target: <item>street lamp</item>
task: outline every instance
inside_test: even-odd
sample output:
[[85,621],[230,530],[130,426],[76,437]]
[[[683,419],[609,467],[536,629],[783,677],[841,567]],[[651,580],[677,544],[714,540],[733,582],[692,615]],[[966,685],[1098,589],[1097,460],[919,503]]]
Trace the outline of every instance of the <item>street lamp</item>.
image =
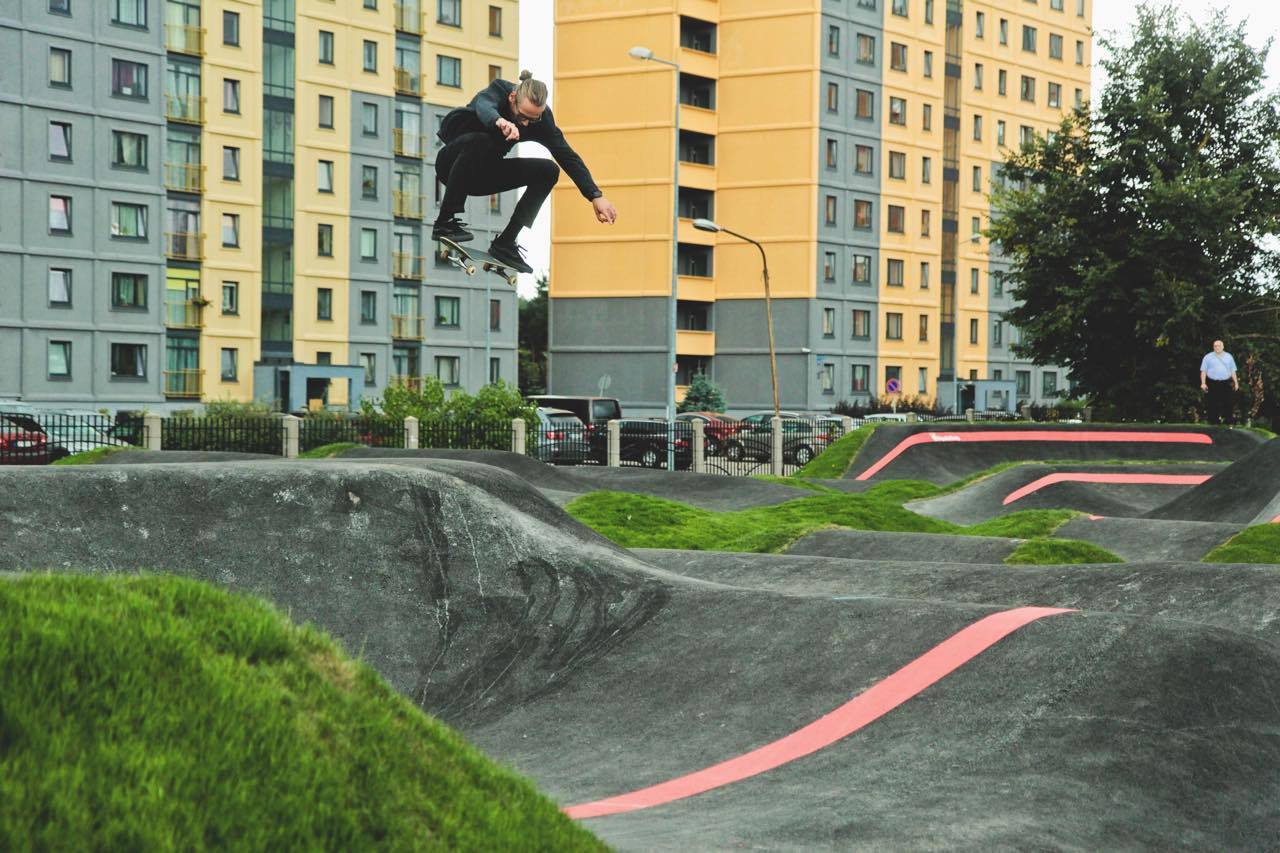
[[775,417],[780,417],[780,410],[775,347],[771,302],[770,282],[765,251],[762,245],[757,241],[719,225],[710,219],[698,218],[693,221],[694,228],[704,231],[715,233],[723,232],[753,244],[759,249],[761,255],[764,287],[770,363],[774,412]]
[[[642,61],[652,61],[672,67],[674,74],[674,99],[673,214],[672,269],[668,332],[668,364],[666,418],[671,423],[675,416],[675,391],[677,358],[676,347],[678,265],[679,183],[679,164],[680,100],[679,96],[680,66],[675,62],[655,57],[652,50],[643,46],[634,46],[628,52],[632,58]],[[674,470],[674,450],[672,442],[668,442],[668,470]]]

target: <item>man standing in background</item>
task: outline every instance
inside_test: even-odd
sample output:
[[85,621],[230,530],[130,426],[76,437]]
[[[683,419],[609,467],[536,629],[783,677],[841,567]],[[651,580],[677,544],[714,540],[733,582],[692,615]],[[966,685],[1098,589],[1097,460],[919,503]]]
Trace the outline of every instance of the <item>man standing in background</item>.
[[1230,353],[1225,352],[1223,340],[1214,340],[1213,351],[1205,354],[1200,367],[1200,382],[1202,392],[1207,392],[1207,419],[1210,424],[1224,423],[1229,425],[1234,423],[1233,392],[1238,391],[1239,386],[1236,363]]

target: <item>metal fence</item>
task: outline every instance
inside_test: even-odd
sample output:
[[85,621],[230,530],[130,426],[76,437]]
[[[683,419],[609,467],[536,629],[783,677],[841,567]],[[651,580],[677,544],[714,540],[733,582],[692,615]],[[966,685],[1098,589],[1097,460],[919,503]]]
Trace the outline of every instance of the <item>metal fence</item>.
[[279,417],[201,417],[181,416],[165,418],[161,432],[161,450],[233,452],[284,455],[284,423]]
[[401,448],[405,446],[405,423],[403,419],[378,416],[303,418],[299,425],[299,451],[306,452],[325,445],[339,443],[354,443],[372,447],[388,447]]
[[[705,469],[707,473],[742,476],[772,473],[775,444],[771,420],[754,422],[736,422],[721,430],[709,430],[704,445],[706,452]],[[784,418],[781,425],[782,475],[789,475],[801,469],[820,454],[845,433],[843,421],[833,419],[811,418]]]
[[129,419],[117,419],[97,413],[49,413],[32,410],[7,410],[0,410],[0,464],[47,464],[69,455],[85,452],[105,447],[116,447],[140,443],[140,437]]
[[513,444],[514,427],[511,419],[459,421],[455,420],[423,421],[419,424],[419,447],[438,449],[492,450],[511,451]]

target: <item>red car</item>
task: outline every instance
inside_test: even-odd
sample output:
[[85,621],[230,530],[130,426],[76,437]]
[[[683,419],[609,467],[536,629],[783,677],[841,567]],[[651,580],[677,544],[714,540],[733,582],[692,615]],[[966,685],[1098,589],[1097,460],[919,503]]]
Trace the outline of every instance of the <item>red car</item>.
[[732,439],[746,427],[740,420],[724,414],[715,412],[685,412],[677,415],[675,420],[691,423],[696,420],[704,422],[705,451],[708,456],[721,455],[728,444],[732,443]]
[[0,465],[40,465],[49,464],[51,459],[45,435],[41,433],[17,428],[0,426]]

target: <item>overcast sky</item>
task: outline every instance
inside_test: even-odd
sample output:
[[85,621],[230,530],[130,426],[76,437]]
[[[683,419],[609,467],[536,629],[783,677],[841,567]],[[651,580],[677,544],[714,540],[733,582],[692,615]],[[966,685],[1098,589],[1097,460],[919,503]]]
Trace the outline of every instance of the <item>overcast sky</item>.
[[[553,34],[554,12],[553,0],[520,0],[520,60],[522,68],[527,68],[551,87],[553,82]],[[1175,0],[1176,5],[1197,21],[1206,21],[1214,9],[1224,9],[1232,21],[1247,21],[1247,38],[1254,47],[1260,47],[1269,38],[1280,36],[1280,0]],[[1094,29],[1100,35],[1127,32],[1135,16],[1135,3],[1130,0],[1094,0]],[[533,229],[525,232],[520,240],[526,248],[530,264],[538,274],[548,269],[550,257],[550,201],[544,207]],[[1280,84],[1280,45],[1274,45],[1268,57],[1268,86],[1274,89]],[[534,143],[519,145],[516,150],[523,156],[546,156],[546,151]],[[534,276],[521,276],[520,291],[523,296],[532,295]],[[1105,82],[1096,70],[1093,82],[1095,91]],[[574,196],[565,197],[575,199],[573,203],[587,203]],[[549,102],[555,106],[554,89]],[[628,211],[620,210],[619,217],[625,217]]]

